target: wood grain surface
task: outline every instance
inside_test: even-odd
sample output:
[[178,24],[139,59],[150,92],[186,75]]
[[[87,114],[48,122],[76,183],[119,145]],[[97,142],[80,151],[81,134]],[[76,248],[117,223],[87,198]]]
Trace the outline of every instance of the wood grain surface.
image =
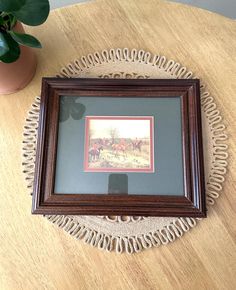
[[[6,96],[0,96],[0,250],[0,290],[33,289],[185,289],[236,289],[236,120],[236,22],[207,11],[164,1],[144,0],[107,0],[90,2],[53,11],[45,24],[39,27],[26,28],[27,32],[35,35],[42,41],[44,48],[37,52],[38,60],[38,68],[34,80],[21,92]],[[228,173],[223,191],[215,206],[209,209],[209,217],[201,222],[182,238],[169,245],[151,249],[134,255],[107,253],[75,240],[66,233],[39,216],[31,216],[31,198],[28,194],[21,170],[21,146],[24,121],[35,95],[40,93],[41,76],[54,76],[63,65],[76,58],[94,51],[118,47],[125,47],[143,49],[155,53],[160,53],[185,65],[202,79],[220,107],[228,129],[230,152]]]

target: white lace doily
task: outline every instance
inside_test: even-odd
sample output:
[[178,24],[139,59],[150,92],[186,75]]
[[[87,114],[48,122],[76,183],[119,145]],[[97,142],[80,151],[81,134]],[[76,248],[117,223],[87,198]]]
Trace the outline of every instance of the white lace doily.
[[[50,221],[65,229],[68,233],[78,239],[82,239],[87,243],[98,248],[110,251],[114,250],[119,253],[124,252],[133,253],[150,247],[168,243],[173,241],[195,226],[200,220],[194,218],[130,217],[124,217],[116,216],[112,217],[104,216],[68,216],[52,215],[45,217]],[[76,77],[125,78],[194,78],[193,73],[173,60],[167,60],[165,56],[153,55],[149,52],[134,49],[130,50],[127,48],[121,49],[117,48],[94,53],[82,57],[62,68],[57,77]],[[207,195],[207,205],[213,205],[215,200],[221,192],[227,165],[227,152],[228,148],[225,142],[227,138],[222,118],[213,98],[205,89],[201,84],[202,123],[203,127],[204,157],[205,163],[205,175]],[[24,128],[23,147],[23,171],[30,191],[32,191],[35,161],[40,98],[37,97],[28,114]]]

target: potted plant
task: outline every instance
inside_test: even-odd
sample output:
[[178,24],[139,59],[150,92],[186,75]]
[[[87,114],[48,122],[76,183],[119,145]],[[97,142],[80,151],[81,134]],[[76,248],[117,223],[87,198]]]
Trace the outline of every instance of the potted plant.
[[34,75],[36,68],[36,57],[31,47],[41,48],[40,42],[34,37],[28,34],[25,34],[22,23],[32,26],[36,26],[42,24],[47,19],[50,9],[48,0],[0,0],[0,94],[12,93],[21,89],[27,85]]

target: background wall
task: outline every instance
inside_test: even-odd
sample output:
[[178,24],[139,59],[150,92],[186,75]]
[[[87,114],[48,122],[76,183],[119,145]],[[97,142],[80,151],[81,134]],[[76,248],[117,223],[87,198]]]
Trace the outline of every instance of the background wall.
[[[171,1],[176,2],[188,4],[195,6],[215,12],[219,13],[225,16],[233,18],[236,18],[236,0],[173,0]],[[51,8],[52,9],[72,4],[77,3],[86,2],[90,1],[88,0],[50,0]],[[95,1],[96,0],[89,0],[91,1]],[[145,1],[149,1],[147,0],[142,0]]]
[[51,7],[51,9],[56,9],[54,8],[62,7],[68,5],[74,4],[76,3],[87,2],[90,0],[49,0]]
[[188,4],[199,7],[205,9],[221,14],[225,16],[230,17],[235,19],[236,17],[236,0],[172,0],[170,1]]

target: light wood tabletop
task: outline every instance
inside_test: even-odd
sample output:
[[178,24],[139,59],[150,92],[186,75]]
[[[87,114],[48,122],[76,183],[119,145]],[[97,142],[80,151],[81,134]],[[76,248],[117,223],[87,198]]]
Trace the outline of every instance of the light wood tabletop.
[[[236,22],[219,15],[185,5],[156,0],[105,0],[80,4],[53,11],[45,24],[39,27],[25,28],[28,32],[38,37],[43,44],[43,49],[37,51],[38,61],[37,73],[33,80],[24,90],[12,95],[0,96],[0,290],[35,289],[173,289],[236,289],[236,120]],[[142,49],[155,53],[159,53],[186,66],[203,79],[221,110],[229,137],[229,165],[223,192],[214,206],[209,209],[209,216],[183,237],[168,245],[150,249],[133,255],[110,253],[101,251],[73,238],[40,216],[31,216],[31,198],[28,193],[22,172],[21,161],[22,133],[26,115],[36,95],[40,93],[41,76],[55,76],[59,69],[71,60],[95,51],[118,47],[124,47]]]

